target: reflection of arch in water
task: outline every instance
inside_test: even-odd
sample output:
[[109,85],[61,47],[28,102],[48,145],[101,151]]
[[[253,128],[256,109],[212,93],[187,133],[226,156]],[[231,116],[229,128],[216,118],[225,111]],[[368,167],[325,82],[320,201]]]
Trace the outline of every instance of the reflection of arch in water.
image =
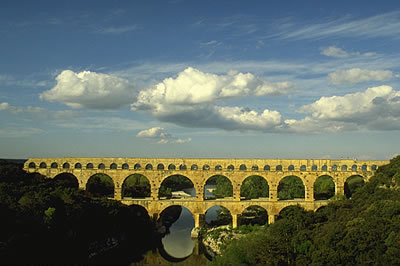
[[189,256],[193,253],[194,242],[191,237],[191,232],[195,225],[195,222],[193,214],[193,210],[180,205],[173,205],[166,208],[160,213],[160,217],[157,223],[160,226],[165,226],[166,230],[166,234],[162,240],[162,246],[166,254],[169,259],[180,259],[178,260],[184,259]]

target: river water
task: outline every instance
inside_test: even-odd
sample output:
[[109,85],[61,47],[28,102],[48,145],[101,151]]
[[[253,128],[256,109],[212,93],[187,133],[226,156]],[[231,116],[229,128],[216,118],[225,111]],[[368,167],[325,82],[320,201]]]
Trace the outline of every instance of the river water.
[[[182,211],[178,219],[173,223],[169,229],[170,233],[163,237],[162,244],[164,250],[160,251],[149,251],[141,262],[140,262],[135,265],[152,265],[156,264],[167,265],[206,265],[209,261],[210,256],[205,253],[204,249],[197,239],[191,239],[191,232],[194,227],[194,219],[192,213],[186,208],[182,207]],[[206,219],[207,223],[216,218],[218,207],[214,207],[207,211]],[[206,198],[211,198],[215,196],[209,190],[215,189],[215,185],[206,185],[204,194]],[[191,189],[186,189],[185,192],[195,197],[195,191],[192,187]]]

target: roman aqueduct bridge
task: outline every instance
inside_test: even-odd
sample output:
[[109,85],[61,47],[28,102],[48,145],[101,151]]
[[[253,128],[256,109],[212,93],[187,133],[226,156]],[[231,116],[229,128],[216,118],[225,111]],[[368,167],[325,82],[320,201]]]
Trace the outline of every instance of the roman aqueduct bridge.
[[[315,210],[327,204],[328,200],[314,200],[314,184],[318,177],[326,175],[330,176],[335,184],[335,194],[344,194],[344,188],[347,178],[357,175],[368,181],[379,167],[389,163],[389,161],[345,160],[311,159],[219,159],[152,158],[82,158],[68,157],[64,158],[31,158],[24,163],[24,171],[31,173],[37,172],[50,178],[66,173],[73,175],[78,180],[79,188],[85,189],[89,179],[96,174],[106,174],[111,178],[114,184],[114,199],[129,205],[135,204],[144,207],[150,216],[156,219],[163,210],[169,206],[178,205],[185,207],[191,211],[194,217],[196,228],[204,223],[205,212],[210,208],[219,205],[228,209],[232,216],[233,227],[237,226],[239,217],[245,208],[252,206],[260,206],[266,210],[269,218],[268,222],[273,223],[276,217],[283,208],[293,205],[298,205],[307,210]],[[159,198],[159,190],[163,181],[173,175],[181,175],[187,177],[193,184],[197,196],[192,198],[168,199]],[[122,186],[126,178],[133,174],[140,174],[146,177],[150,184],[150,197],[142,199],[122,198]],[[233,197],[209,200],[204,198],[204,187],[208,179],[216,175],[221,175],[227,177],[233,185]],[[269,197],[249,200],[244,200],[240,195],[240,189],[243,182],[246,178],[255,175],[260,176],[266,180],[269,186]],[[285,200],[278,200],[278,186],[281,180],[288,176],[295,176],[301,179],[305,188],[305,199]]]

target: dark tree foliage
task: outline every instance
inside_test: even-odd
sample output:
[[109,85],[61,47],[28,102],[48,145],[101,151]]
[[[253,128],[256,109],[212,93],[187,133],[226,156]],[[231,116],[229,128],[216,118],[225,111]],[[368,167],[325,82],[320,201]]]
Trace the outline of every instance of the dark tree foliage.
[[125,197],[140,198],[149,197],[151,192],[150,189],[150,184],[148,180],[145,176],[138,174],[134,174],[130,176],[124,181],[122,188],[122,195]]
[[89,179],[86,186],[86,190],[96,197],[111,197],[111,199],[114,195],[114,184],[111,178],[108,176],[104,174],[96,174],[89,178]]
[[244,180],[242,184],[240,193],[241,197],[245,197],[247,199],[252,199],[264,197],[264,198],[268,198],[269,196],[269,186],[267,182],[263,177],[254,175],[256,176],[250,176]]
[[[28,174],[22,171],[22,165],[0,160],[0,264],[57,264],[120,263],[126,264],[139,259],[151,245],[150,241],[153,227],[147,213],[132,206],[128,207],[116,201],[99,198],[93,198],[90,193],[74,188],[62,186],[66,181],[49,179],[37,174]],[[128,246],[134,251],[131,258],[117,257],[111,262],[105,258],[99,259],[104,255],[100,251],[106,247],[110,239],[118,239],[121,245],[114,250]]]
[[332,198],[335,194],[335,185],[331,177],[324,175],[326,176],[321,176],[315,181],[314,186],[314,199],[319,200],[324,200]]
[[392,159],[390,164],[379,168],[375,176],[363,186],[355,185],[356,189],[352,191],[351,199],[333,201],[316,212],[305,211],[299,207],[288,207],[282,210],[276,222],[268,227],[251,233],[240,239],[232,241],[224,250],[222,255],[217,257],[212,261],[212,265],[285,265],[290,264],[295,265],[400,265],[400,156]]
[[278,198],[281,200],[285,200],[297,198],[304,198],[305,196],[305,188],[303,183],[301,179],[295,176],[287,176],[280,181],[278,188]]
[[218,198],[228,197],[232,197],[233,195],[233,187],[231,182],[227,177],[220,175],[216,175],[207,180],[206,184],[212,185],[216,185],[216,189],[212,193]]

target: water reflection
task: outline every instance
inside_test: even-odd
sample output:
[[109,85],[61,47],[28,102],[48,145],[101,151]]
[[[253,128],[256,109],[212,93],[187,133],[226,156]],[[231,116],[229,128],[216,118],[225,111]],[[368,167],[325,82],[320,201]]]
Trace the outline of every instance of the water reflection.
[[[169,229],[169,233],[161,239],[162,245],[160,252],[152,251],[148,252],[143,260],[135,265],[156,265],[154,264],[163,265],[206,265],[209,261],[209,256],[205,255],[205,251],[197,239],[191,239],[191,232],[194,227],[194,219],[192,213],[186,208],[182,207],[181,213],[178,219],[173,223]],[[212,192],[215,188],[215,185],[205,185],[205,198],[215,198]],[[207,221],[215,219],[217,215],[217,211],[220,207],[215,207],[207,211]],[[183,191],[194,197],[195,193],[194,188],[186,189]],[[171,257],[166,259],[164,252]]]
[[190,211],[183,207],[181,214],[177,221],[173,223],[170,229],[170,233],[162,239],[162,243],[166,252],[171,256],[177,258],[183,258],[189,256],[193,251],[195,245],[195,241],[191,239],[191,231],[194,226],[194,220],[192,215]]

